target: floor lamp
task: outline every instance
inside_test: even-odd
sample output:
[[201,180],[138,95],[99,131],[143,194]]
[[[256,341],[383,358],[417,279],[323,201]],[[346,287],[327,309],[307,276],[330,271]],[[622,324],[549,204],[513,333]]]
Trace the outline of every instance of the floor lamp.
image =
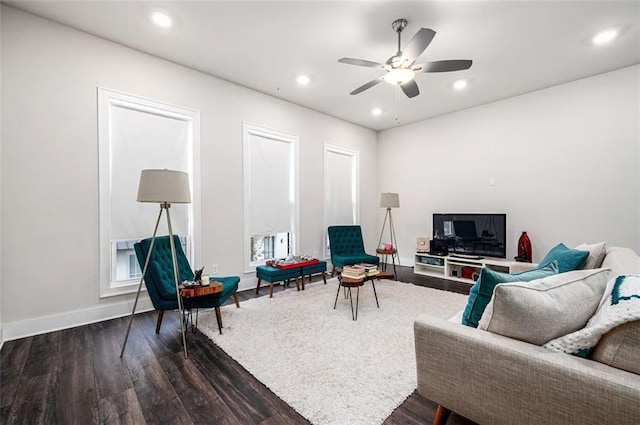
[[160,210],[156,222],[150,246],[146,258],[125,337],[120,356],[122,359],[125,349],[144,279],[154,246],[157,232],[163,211],[166,211],[169,239],[172,257],[178,307],[180,313],[181,331],[185,359],[188,355],[187,350],[182,300],[180,296],[179,284],[180,284],[178,267],[169,209],[172,203],[191,203],[188,173],[169,170],[150,169],[141,171],[137,200],[139,202],[160,203]]
[[389,228],[390,242],[396,252],[390,255],[396,255],[399,265],[399,257],[397,253],[397,242],[393,222],[391,210],[393,208],[399,208],[399,193],[380,193],[379,202],[379,206],[382,208],[386,208],[386,212],[378,244],[378,249],[380,246],[387,221],[389,222]]

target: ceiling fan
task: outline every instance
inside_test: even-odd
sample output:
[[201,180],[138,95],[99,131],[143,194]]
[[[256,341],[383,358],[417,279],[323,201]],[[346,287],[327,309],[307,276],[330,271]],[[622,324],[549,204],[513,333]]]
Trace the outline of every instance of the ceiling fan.
[[384,69],[387,73],[361,86],[350,93],[352,95],[358,94],[384,81],[400,87],[409,98],[413,98],[419,94],[419,89],[414,79],[417,73],[458,71],[470,68],[472,64],[472,60],[445,60],[415,64],[416,60],[429,45],[435,36],[436,32],[427,28],[421,28],[409,42],[402,52],[401,47],[401,33],[406,27],[407,19],[397,19],[392,24],[392,28],[398,35],[398,50],[396,54],[388,59],[385,64],[365,60],[349,58],[341,58],[338,62],[360,66]]

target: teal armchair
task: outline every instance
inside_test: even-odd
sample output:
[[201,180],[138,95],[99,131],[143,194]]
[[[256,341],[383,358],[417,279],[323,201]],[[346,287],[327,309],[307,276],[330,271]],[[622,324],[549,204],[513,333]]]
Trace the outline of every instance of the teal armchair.
[[342,226],[332,226],[328,227],[328,233],[331,256],[331,261],[333,266],[332,275],[334,275],[336,268],[342,268],[346,265],[352,265],[360,263],[367,263],[379,265],[379,258],[373,255],[367,254],[364,249],[361,227],[358,225],[344,225]]
[[[163,317],[164,311],[178,309],[176,289],[175,285],[169,236],[156,237],[144,280],[149,295],[155,309],[159,311],[158,319],[155,333],[159,333]],[[222,327],[220,311],[220,307],[226,302],[229,297],[233,296],[237,307],[239,307],[237,295],[238,284],[240,280],[239,276],[225,277],[216,276],[214,280],[223,283],[223,290],[219,293],[197,297],[189,299],[189,308],[215,308],[220,333]],[[180,282],[186,280],[193,281],[194,274],[182,249],[178,235],[173,235]],[[142,240],[134,245],[135,254],[142,270],[148,253],[152,238]]]

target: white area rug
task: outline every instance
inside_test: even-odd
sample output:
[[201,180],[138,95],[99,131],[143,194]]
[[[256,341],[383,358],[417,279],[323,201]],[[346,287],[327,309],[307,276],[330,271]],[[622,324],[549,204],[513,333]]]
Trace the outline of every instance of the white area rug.
[[305,291],[296,292],[295,287],[275,293],[271,300],[266,296],[242,302],[239,310],[233,305],[222,307],[223,335],[218,334],[214,312],[208,312],[200,316],[200,330],[258,379],[313,424],[380,424],[416,389],[416,382],[413,321],[423,314],[449,318],[465,307],[467,296],[389,280],[376,281],[376,288],[381,308],[377,309],[371,284],[367,283],[361,288],[357,321],[352,320],[350,304],[341,289],[335,311],[333,306],[338,286],[337,279],[331,279],[326,286],[321,281],[306,285]]

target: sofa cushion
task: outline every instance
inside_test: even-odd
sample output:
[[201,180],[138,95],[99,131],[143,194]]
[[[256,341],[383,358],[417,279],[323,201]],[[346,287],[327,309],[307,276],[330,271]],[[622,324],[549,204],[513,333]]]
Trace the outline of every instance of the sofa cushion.
[[606,255],[601,266],[612,269],[612,276],[616,276],[622,274],[640,274],[640,257],[632,249],[625,247],[617,247],[607,247],[606,251]]
[[513,274],[498,272],[486,267],[482,268],[480,276],[470,291],[468,301],[463,314],[462,324],[471,327],[478,327],[478,323],[491,299],[494,289],[498,284],[506,282],[526,282],[552,275],[558,273],[557,263],[555,261],[543,267]]
[[606,243],[605,241],[593,244],[588,244],[584,243],[576,247],[577,250],[588,251],[589,253],[585,261],[582,266],[582,269],[593,269],[600,268],[605,257],[606,251]]
[[609,273],[609,269],[596,269],[594,270],[580,270],[564,273],[525,283],[519,282],[503,283],[496,286],[490,302],[480,320],[478,328],[484,330],[538,345],[542,345],[555,338],[583,328],[596,311],[602,299]]
[[640,375],[640,362],[638,358],[640,350],[640,320],[628,322],[612,329],[602,337],[594,349],[591,359],[608,365],[620,369],[635,373]]
[[558,264],[558,272],[563,273],[575,270],[581,267],[583,263],[588,256],[590,252],[569,248],[562,243],[560,243],[550,250],[539,264],[538,269],[556,260]]

